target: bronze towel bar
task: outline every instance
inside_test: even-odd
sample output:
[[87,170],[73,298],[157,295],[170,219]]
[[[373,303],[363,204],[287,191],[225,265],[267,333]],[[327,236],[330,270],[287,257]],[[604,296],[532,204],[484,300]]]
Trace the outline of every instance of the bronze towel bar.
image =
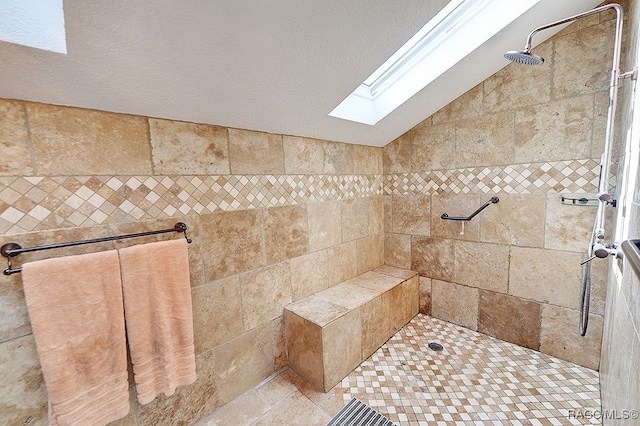
[[186,224],[182,222],[175,223],[174,228],[161,230],[115,236],[98,238],[78,241],[61,243],[25,248],[16,243],[6,243],[0,247],[0,254],[8,258],[8,268],[3,271],[5,275],[22,272],[22,268],[12,268],[12,258],[22,253],[59,248],[88,244],[117,240],[130,238],[147,236],[171,232],[183,232],[188,244],[192,242],[188,237],[186,232],[188,228]]

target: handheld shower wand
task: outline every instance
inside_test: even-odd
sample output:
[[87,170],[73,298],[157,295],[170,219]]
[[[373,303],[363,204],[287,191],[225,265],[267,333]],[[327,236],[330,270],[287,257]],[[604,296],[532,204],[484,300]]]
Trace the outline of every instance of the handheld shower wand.
[[620,78],[637,78],[637,67],[628,73],[620,74],[620,57],[622,36],[623,14],[622,7],[618,4],[607,4],[582,13],[565,18],[536,28],[528,35],[524,49],[520,51],[509,51],[504,54],[505,58],[514,62],[527,65],[540,65],[544,64],[544,59],[531,53],[533,36],[540,31],[577,20],[588,16],[596,14],[608,9],[614,9],[616,13],[616,25],[611,76],[609,91],[609,104],[606,127],[604,151],[601,158],[601,166],[597,197],[599,201],[592,235],[588,250],[588,259],[582,264],[586,264],[581,295],[580,333],[583,337],[586,333],[588,318],[588,311],[590,287],[590,262],[595,258],[606,258],[610,255],[621,256],[616,244],[607,245],[604,241],[606,235],[604,227],[605,215],[605,207],[612,197],[609,193],[609,180],[611,157],[611,147],[613,139],[614,125],[614,119],[616,111],[618,82]]

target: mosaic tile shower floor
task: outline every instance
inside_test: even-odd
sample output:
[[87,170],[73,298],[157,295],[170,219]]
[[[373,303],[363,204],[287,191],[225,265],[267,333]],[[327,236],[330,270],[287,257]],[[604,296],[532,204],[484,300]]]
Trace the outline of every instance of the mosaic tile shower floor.
[[[209,426],[228,424],[280,424],[285,425],[314,424],[323,425],[354,396],[399,425],[560,425],[601,424],[588,413],[598,412],[600,406],[598,372],[524,348],[424,315],[418,315],[331,391],[325,394],[313,389],[289,369],[281,372],[216,412],[200,424]],[[427,348],[429,342],[438,342],[445,348],[439,352]]]

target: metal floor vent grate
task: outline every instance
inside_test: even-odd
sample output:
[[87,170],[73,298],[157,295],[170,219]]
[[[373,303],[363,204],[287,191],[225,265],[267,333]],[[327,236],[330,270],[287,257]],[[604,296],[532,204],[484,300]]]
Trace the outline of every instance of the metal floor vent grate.
[[348,404],[339,411],[327,425],[328,426],[398,426],[389,420],[384,416],[362,402],[355,398],[353,398]]

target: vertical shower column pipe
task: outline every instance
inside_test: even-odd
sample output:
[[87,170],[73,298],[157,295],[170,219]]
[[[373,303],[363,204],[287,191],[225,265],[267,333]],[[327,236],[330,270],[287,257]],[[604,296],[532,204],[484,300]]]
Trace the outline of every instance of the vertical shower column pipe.
[[[614,9],[616,13],[616,25],[611,76],[609,91],[609,102],[605,135],[604,151],[601,157],[601,165],[597,197],[599,202],[594,227],[594,232],[589,246],[588,253],[590,258],[597,257],[604,258],[611,254],[616,254],[618,250],[606,247],[603,241],[605,237],[604,221],[605,217],[605,207],[612,197],[609,193],[609,178],[611,158],[611,146],[613,141],[614,127],[614,122],[617,104],[618,81],[622,77],[636,77],[637,70],[620,75],[620,60],[623,18],[622,7],[618,4],[609,4],[541,26],[535,29],[528,35],[524,50],[520,52],[507,52],[532,57],[536,55],[531,55],[532,39],[537,32],[574,21],[578,19],[602,12],[607,9]],[[529,62],[525,61],[520,63],[538,63],[534,61]]]

